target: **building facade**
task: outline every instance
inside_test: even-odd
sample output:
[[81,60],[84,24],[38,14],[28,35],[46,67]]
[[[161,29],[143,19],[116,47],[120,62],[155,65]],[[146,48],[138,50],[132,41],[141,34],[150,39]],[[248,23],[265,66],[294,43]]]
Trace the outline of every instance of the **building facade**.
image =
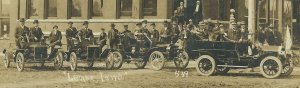
[[[74,26],[80,29],[83,21],[90,21],[90,28],[97,33],[102,28],[108,30],[111,23],[115,23],[121,32],[123,29],[123,25],[128,24],[130,29],[134,30],[136,22],[140,22],[141,20],[146,19],[150,22],[156,22],[159,30],[162,26],[161,23],[165,20],[170,20],[173,14],[174,10],[178,7],[180,2],[185,2],[184,6],[187,8],[187,18],[192,18],[195,8],[197,0],[1,0],[1,11],[4,13],[7,11],[9,15],[1,14],[1,30],[0,32],[1,36],[8,34],[10,39],[13,39],[14,28],[18,26],[17,19],[22,18],[27,18],[26,25],[28,26],[32,26],[32,21],[36,19],[40,21],[40,26],[46,34],[50,32],[53,25],[58,25],[60,30],[64,32],[67,27],[67,22],[72,21],[74,22]],[[202,10],[201,18],[204,19],[218,20],[223,23],[228,27],[230,23],[230,9],[234,9],[235,11],[234,15],[235,21],[240,22],[245,21],[248,25],[249,30],[253,30],[255,32],[259,24],[273,24],[277,30],[283,32],[287,25],[293,27],[291,22],[298,23],[295,20],[298,13],[295,13],[295,7],[300,6],[292,3],[299,2],[299,0],[199,0],[201,3],[201,12]],[[300,39],[300,37],[295,36],[295,39]],[[2,9],[4,6],[6,10]],[[293,29],[297,31],[299,30]]]

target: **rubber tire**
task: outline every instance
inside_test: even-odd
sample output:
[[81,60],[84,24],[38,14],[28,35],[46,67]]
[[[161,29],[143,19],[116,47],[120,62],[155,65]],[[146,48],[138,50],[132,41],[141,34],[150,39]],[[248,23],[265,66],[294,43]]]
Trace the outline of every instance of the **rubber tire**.
[[177,68],[184,69],[188,66],[189,62],[189,57],[187,52],[183,52],[179,53],[183,55],[188,58],[185,60],[187,60],[186,64],[185,62],[184,65],[179,66],[179,63],[177,61],[179,60],[175,60],[174,63]]
[[63,56],[62,52],[57,52],[57,53],[54,59],[54,63],[52,64],[54,64],[54,68],[57,70],[60,70],[62,68],[63,64]]
[[24,70],[25,64],[25,59],[23,53],[19,52],[16,57],[17,70],[20,72],[22,72]]
[[[280,61],[281,60],[276,57],[272,56],[268,56],[266,57],[261,61],[260,66],[260,70],[262,75],[267,78],[271,79],[279,77],[281,74],[283,69],[282,62]],[[278,71],[274,76],[270,76],[265,73],[263,69],[263,64],[268,60],[273,60],[277,63],[279,68],[278,67]]]
[[[197,63],[196,68],[197,71],[200,75],[205,76],[210,76],[214,74],[215,74],[216,68],[216,63],[213,57],[209,55],[204,55],[200,56],[196,61],[196,65]],[[207,73],[204,73],[200,71],[199,65],[201,60],[203,60],[204,59],[208,59],[211,63],[212,65],[211,70],[212,68],[211,72]]]
[[[69,60],[71,71],[76,71],[77,69],[77,56],[75,52],[72,52],[70,55],[70,62]],[[73,58],[72,59],[72,57],[73,57]]]
[[[158,51],[154,51],[154,53],[153,51],[149,57],[150,65],[151,65],[151,69],[156,70],[154,71],[159,71],[160,70],[164,67],[165,63],[165,58],[162,52]],[[160,66],[155,66],[154,64],[154,60],[157,60],[153,58],[155,57],[154,56],[155,54],[159,56],[161,58],[159,58],[161,62],[160,64],[159,62]]]

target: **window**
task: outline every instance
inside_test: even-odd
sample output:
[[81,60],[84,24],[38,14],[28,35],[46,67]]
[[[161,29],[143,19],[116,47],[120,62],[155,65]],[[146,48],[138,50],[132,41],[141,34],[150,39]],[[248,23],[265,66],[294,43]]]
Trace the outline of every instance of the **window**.
[[143,15],[146,16],[157,16],[157,0],[143,0]]
[[91,10],[92,8],[92,16],[95,17],[102,17],[103,15],[103,11],[102,13],[103,7],[103,0],[92,0],[92,5],[91,3],[92,7]]
[[120,8],[121,12],[120,10],[120,16],[132,16],[132,0],[121,0],[120,4]]
[[39,4],[38,3],[39,0],[29,0],[28,5],[28,13],[29,17],[34,17],[39,16],[39,12],[40,12],[38,8],[39,8]]
[[9,9],[10,1],[12,0],[0,0],[2,3],[1,5],[2,9],[1,7],[0,22],[0,39],[9,39],[9,26],[10,28],[9,21],[10,23],[9,19],[10,21],[9,16],[10,14],[9,13],[10,7]]
[[46,13],[48,17],[57,17],[57,0],[46,0],[46,9],[47,13]]
[[2,0],[2,6],[1,4],[2,8],[1,12],[2,10],[1,15],[2,16],[7,16],[8,17],[9,16],[9,12],[10,8],[9,9],[10,1],[11,0]]
[[69,9],[70,13],[70,16],[73,17],[82,17],[82,3],[83,3],[87,0],[71,0],[70,3],[71,1],[70,5],[71,3],[71,8]]

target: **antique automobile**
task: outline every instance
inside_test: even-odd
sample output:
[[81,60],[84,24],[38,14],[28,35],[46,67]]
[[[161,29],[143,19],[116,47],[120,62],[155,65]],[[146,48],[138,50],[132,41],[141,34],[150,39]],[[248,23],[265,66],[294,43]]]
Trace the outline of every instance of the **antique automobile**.
[[[46,62],[50,62],[53,60],[51,59],[46,59],[48,56],[47,52],[48,46],[46,43],[42,42],[32,42],[26,41],[30,39],[28,37],[27,40],[23,41],[22,40],[21,48],[17,48],[13,46],[15,45],[11,43],[8,48],[3,50],[4,55],[5,67],[8,68],[10,67],[10,63],[13,62],[15,62],[17,66],[17,70],[21,72],[24,70],[25,64],[26,63],[38,63],[43,67],[45,63]],[[62,53],[58,52],[54,54],[55,58],[54,60],[54,64],[55,68],[59,69],[62,65]],[[57,50],[60,48],[56,48]]]
[[[114,59],[114,68],[117,69],[121,68],[124,62],[131,63],[129,62],[134,62],[137,68],[140,69],[144,68],[146,65],[148,61],[148,59],[150,55],[154,50],[155,52],[155,48],[153,48],[153,46],[152,42],[146,34],[142,34],[147,38],[144,40],[138,40],[133,37],[133,34],[129,35],[130,34],[119,33],[121,34],[118,34],[119,40],[118,47],[115,51],[114,49],[112,53],[109,57],[113,57]],[[138,42],[143,42],[140,47],[137,47]]]
[[110,52],[110,49],[104,49],[102,53],[102,51],[100,51],[99,44],[98,44],[92,39],[87,38],[83,40],[80,40],[76,38],[71,38],[73,39],[70,39],[72,46],[71,44],[68,48],[68,52],[66,52],[67,56],[66,61],[68,61],[70,63],[70,67],[72,71],[76,71],[77,69],[77,65],[79,62],[86,63],[88,68],[92,68],[94,64],[94,62],[98,60],[103,60],[103,58],[106,62],[106,65],[107,69],[111,69],[113,66],[113,61],[111,57],[110,59],[112,60],[106,59]]
[[198,57],[197,61],[196,59],[196,65],[197,63],[196,69],[201,75],[208,76],[216,74],[223,74],[227,73],[230,69],[237,69],[250,68],[259,67],[262,75],[267,78],[275,78],[281,76],[285,76],[290,75],[293,69],[293,67],[290,56],[281,46],[273,46],[255,47],[249,42],[243,41],[245,42],[241,42],[219,41],[202,41],[196,40],[191,44],[192,46],[190,53],[191,52],[193,53],[194,57]]
[[174,63],[177,68],[184,69],[188,66],[189,61],[189,57],[188,54],[183,48],[181,44],[182,41],[180,40],[179,39],[178,43],[170,44],[159,43],[154,47],[155,49],[155,51],[151,53],[150,58],[149,56],[149,61],[150,65],[153,70],[161,70],[164,66],[166,61],[174,61]]

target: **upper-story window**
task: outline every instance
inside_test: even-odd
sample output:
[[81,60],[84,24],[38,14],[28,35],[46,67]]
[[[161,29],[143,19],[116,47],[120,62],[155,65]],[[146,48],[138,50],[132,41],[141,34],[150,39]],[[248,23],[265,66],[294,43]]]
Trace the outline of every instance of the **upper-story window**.
[[157,0],[143,0],[143,16],[157,16]]
[[92,9],[91,7],[91,15],[94,17],[102,17],[103,15],[103,9],[104,3],[103,5],[104,0],[92,0],[90,6],[91,4]]
[[29,1],[28,4],[28,16],[31,17],[35,17],[41,15],[39,13],[41,12],[40,9],[37,8],[41,8],[39,6],[39,0],[27,0]]
[[46,7],[46,11],[47,17],[57,17],[57,0],[46,0],[46,4],[45,2]]
[[82,4],[87,0],[70,0],[70,10],[69,8],[70,13],[69,11],[71,17],[82,17],[82,12],[83,8],[82,10]]
[[120,16],[132,16],[132,0],[120,0]]

